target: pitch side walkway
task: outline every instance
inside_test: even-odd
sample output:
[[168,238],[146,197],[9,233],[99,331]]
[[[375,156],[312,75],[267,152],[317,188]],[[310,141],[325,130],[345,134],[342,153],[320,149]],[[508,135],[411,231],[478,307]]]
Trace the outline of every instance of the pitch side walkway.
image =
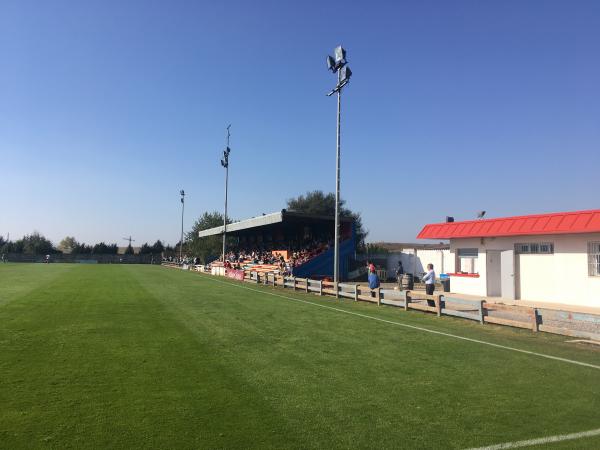
[[451,293],[446,293],[447,295],[472,300],[484,300],[490,303],[500,303],[508,305],[526,306],[531,307],[554,310],[561,311],[565,311],[577,313],[583,313],[600,315],[600,306],[596,307],[572,305],[570,304],[556,303],[540,301],[518,300],[507,299],[499,297],[495,297],[477,296],[465,294]]

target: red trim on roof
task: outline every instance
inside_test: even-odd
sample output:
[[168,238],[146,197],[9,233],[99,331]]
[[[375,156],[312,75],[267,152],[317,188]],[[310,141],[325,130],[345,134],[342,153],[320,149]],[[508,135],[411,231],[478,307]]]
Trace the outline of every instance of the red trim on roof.
[[583,233],[600,233],[600,210],[587,210],[583,211],[543,214],[457,222],[431,224],[425,225],[417,237],[419,239],[446,239],[480,237],[493,237],[527,235],[537,235]]

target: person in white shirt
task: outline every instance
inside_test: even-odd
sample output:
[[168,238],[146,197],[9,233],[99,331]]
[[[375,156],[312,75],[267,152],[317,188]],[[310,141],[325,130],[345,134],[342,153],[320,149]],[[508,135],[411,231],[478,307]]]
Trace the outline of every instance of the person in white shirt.
[[[425,284],[426,290],[426,294],[429,295],[433,295],[434,291],[435,280],[436,276],[434,270],[433,263],[432,265],[431,263],[427,265],[427,272],[423,277],[422,279]],[[427,302],[430,303],[430,301]]]

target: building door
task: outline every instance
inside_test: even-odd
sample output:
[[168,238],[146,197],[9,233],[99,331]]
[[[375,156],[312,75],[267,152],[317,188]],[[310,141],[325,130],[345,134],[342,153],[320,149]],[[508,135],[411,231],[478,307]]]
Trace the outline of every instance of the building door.
[[497,250],[486,250],[486,268],[487,290],[487,296],[494,297],[498,297],[502,296],[501,275],[501,252]]
[[516,299],[515,292],[515,265],[514,250],[505,250],[501,252],[500,258],[501,268],[501,297],[507,299]]

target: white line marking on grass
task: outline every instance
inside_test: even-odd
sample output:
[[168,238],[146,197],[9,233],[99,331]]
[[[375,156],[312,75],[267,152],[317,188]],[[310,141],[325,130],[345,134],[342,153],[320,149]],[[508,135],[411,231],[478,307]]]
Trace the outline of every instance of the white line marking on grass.
[[511,442],[504,443],[485,447],[473,448],[468,450],[493,450],[510,449],[551,443],[596,436],[600,435],[600,429],[561,435],[552,436],[541,438]]
[[351,315],[412,329],[475,343],[535,356],[600,370],[600,366],[583,362],[526,350],[471,338],[435,330],[380,318],[360,313],[349,311],[343,309],[304,300],[270,292],[263,290],[254,289],[237,283],[220,281],[213,278],[205,278],[205,279],[218,283],[277,297],[293,301],[307,304]]

